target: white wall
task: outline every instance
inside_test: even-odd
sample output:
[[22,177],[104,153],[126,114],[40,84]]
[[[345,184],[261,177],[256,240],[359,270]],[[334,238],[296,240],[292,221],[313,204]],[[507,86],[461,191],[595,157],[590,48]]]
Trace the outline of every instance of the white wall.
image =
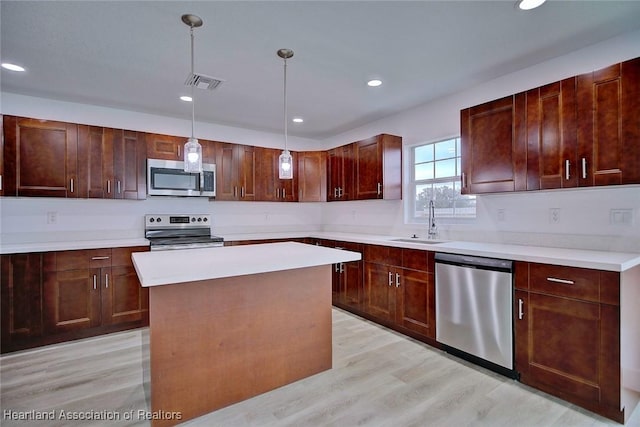
[[[0,203],[0,239],[4,244],[40,240],[60,240],[92,237],[96,232],[101,236],[129,238],[142,236],[143,215],[147,213],[213,213],[214,231],[221,234],[266,231],[297,231],[310,230],[349,231],[403,235],[425,235],[424,225],[404,224],[402,201],[380,201],[313,203],[213,202],[198,199],[158,198],[140,201],[67,200],[31,198],[1,198]],[[470,224],[439,224],[442,238],[489,241],[640,252],[640,186],[618,188],[563,190],[478,196],[478,218]],[[632,58],[640,56],[640,31],[636,31],[486,83],[397,115],[322,141],[291,138],[291,149],[326,149],[381,133],[402,135],[405,151],[412,145],[459,134],[459,111],[463,108]],[[190,129],[188,121],[102,107],[82,105],[3,93],[1,103],[3,113],[185,136]],[[201,138],[279,148],[281,142],[280,135],[215,125],[197,124]],[[614,226],[609,223],[610,209],[631,209],[634,223],[629,226]],[[561,208],[560,223],[550,224],[548,214],[549,208]],[[58,223],[54,225],[46,223],[46,212],[58,212]],[[497,212],[501,208],[505,219],[499,222]]]
[[[620,188],[561,190],[478,196],[477,218],[474,222],[465,224],[447,224],[442,220],[438,222],[441,238],[487,241],[640,252],[640,186]],[[405,182],[409,173],[409,147],[416,144],[458,136],[460,127],[459,114],[461,109],[610,65],[640,56],[640,31],[636,31],[496,79],[395,116],[384,119],[339,135],[323,142],[328,148],[382,133],[396,134],[403,136]],[[413,234],[426,235],[425,225],[404,224],[403,202],[342,202],[326,204],[323,211],[325,229],[335,231],[353,231],[402,235],[407,237]],[[610,224],[611,209],[632,209],[633,225],[623,226]],[[554,223],[549,221],[549,208],[561,208],[560,222]],[[498,209],[504,211],[504,221],[498,220]],[[411,197],[405,189],[404,198]]]

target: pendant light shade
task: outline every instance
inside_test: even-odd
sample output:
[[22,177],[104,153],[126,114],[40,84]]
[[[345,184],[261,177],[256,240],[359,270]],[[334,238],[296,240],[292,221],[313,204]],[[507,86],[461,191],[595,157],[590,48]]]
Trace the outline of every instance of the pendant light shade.
[[[192,173],[202,173],[202,147],[194,136],[195,116],[195,100],[193,90],[193,86],[191,86],[191,99],[192,106],[191,129],[191,136],[184,145],[184,171]],[[183,22],[190,27],[191,53],[191,75],[194,75],[194,34],[193,29],[203,25],[202,19],[194,15],[186,14],[181,17]]]
[[284,60],[284,114],[284,149],[279,158],[279,179],[293,179],[293,160],[291,154],[287,148],[288,129],[287,94],[287,59],[293,57],[294,53],[291,49],[281,49],[277,51],[277,55]]

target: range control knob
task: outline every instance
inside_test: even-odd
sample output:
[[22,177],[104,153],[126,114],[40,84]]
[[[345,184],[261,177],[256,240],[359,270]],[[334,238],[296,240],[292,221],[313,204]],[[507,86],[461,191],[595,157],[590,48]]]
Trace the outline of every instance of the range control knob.
[[200,222],[202,222],[202,218],[200,217],[198,217],[197,221]]
[[191,220],[191,222],[195,222],[196,221],[195,217],[192,217]]
[[149,219],[149,222],[153,223],[154,221],[155,223],[155,219],[153,217]]
[[159,216],[156,220],[156,222],[161,222],[162,220]]
[[207,216],[206,218],[205,216],[203,219],[203,222],[207,222],[208,220]]

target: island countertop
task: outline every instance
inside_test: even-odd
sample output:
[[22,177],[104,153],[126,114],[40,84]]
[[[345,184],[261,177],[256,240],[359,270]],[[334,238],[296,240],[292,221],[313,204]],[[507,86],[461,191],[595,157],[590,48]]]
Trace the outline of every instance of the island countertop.
[[163,251],[140,252],[132,254],[133,262],[142,286],[147,287],[239,276],[311,267],[360,260],[361,253],[293,242],[263,244]]

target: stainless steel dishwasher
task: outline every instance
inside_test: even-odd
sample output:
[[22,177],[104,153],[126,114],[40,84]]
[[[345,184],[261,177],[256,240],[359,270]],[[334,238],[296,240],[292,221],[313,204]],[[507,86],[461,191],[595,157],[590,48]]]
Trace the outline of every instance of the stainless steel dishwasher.
[[452,354],[488,368],[512,378],[516,377],[513,358],[514,353],[513,334],[513,300],[512,261],[472,256],[441,253],[435,253],[436,322],[436,340],[443,345],[444,350]]

